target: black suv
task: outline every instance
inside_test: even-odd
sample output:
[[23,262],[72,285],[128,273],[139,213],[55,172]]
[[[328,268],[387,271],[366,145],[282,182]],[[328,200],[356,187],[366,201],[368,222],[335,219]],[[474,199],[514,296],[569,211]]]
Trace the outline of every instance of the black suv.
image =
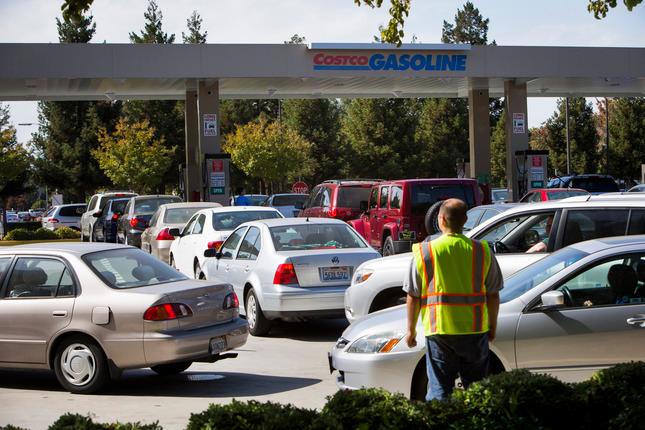
[[581,175],[576,175],[557,177],[549,181],[546,188],[574,188],[583,189],[592,194],[599,194],[607,192],[618,192],[619,188],[618,185],[612,176],[608,175],[592,174],[579,174]]

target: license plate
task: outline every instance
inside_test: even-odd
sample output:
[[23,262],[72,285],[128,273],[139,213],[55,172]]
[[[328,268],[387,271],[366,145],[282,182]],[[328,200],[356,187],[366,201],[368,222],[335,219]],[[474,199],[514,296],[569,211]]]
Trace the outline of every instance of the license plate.
[[403,232],[399,232],[399,240],[416,240],[416,232],[414,231],[401,231]]
[[349,267],[345,266],[340,267],[333,267],[321,268],[321,281],[349,281],[350,277],[350,272]]
[[210,341],[210,353],[213,354],[217,354],[226,350],[226,341],[224,337],[218,337],[216,338],[212,338]]

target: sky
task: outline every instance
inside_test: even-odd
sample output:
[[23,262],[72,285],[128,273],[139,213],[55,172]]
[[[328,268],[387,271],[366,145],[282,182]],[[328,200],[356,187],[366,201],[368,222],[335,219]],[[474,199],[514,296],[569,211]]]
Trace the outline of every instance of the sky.
[[[305,36],[308,42],[372,42],[379,26],[387,24],[389,1],[384,0],[384,7],[377,9],[355,5],[354,0],[156,0],[163,15],[163,28],[165,32],[176,35],[176,42],[181,43],[181,32],[186,30],[186,20],[195,9],[203,19],[203,29],[208,32],[207,43],[282,43],[294,34]],[[597,20],[585,9],[589,0],[471,0],[483,16],[490,19],[488,38],[503,46],[578,46],[645,47],[645,3],[628,12],[620,0],[617,7],[611,10],[605,19]],[[61,0],[0,0],[0,43],[58,43],[55,18],[60,16]],[[148,0],[95,0],[90,10],[97,25],[93,43],[129,43],[129,32],[140,32],[144,25],[144,15]],[[414,34],[418,43],[439,43],[444,19],[452,23],[457,10],[463,6],[465,0],[412,0],[410,15],[406,20],[404,42],[409,42]],[[9,102],[12,120],[18,131],[18,140],[25,144],[37,127],[37,110],[35,102]],[[528,126],[533,127],[541,125],[555,110],[555,98],[530,98],[528,102]]]

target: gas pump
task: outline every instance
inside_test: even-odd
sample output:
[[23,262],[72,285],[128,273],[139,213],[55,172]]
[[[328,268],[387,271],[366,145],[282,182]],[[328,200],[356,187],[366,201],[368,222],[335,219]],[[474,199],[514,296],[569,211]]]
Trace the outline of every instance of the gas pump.
[[548,150],[524,150],[515,152],[515,165],[518,175],[518,195],[520,198],[533,189],[544,188],[546,187],[548,177],[547,168],[547,164]]
[[230,155],[221,153],[219,154],[205,154],[203,171],[204,175],[203,182],[204,194],[204,201],[217,202],[223,205],[228,205],[229,195],[230,173],[229,169],[230,159]]

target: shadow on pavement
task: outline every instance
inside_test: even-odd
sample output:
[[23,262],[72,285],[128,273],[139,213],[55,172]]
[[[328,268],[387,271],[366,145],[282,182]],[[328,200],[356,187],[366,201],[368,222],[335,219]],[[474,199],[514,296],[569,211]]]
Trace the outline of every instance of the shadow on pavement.
[[296,322],[292,322],[276,321],[273,326],[268,336],[271,338],[284,338],[312,342],[335,342],[350,323],[344,318],[339,319],[319,319]]
[[[180,374],[171,376],[161,376],[148,369],[140,369],[125,372],[119,380],[113,381],[109,384],[97,395],[124,396],[138,395],[142,396],[173,397],[234,397],[238,398],[259,396],[285,392],[302,388],[320,383],[321,379],[263,375],[248,373],[200,371],[186,371]],[[63,391],[52,372],[38,370],[34,371],[4,371],[0,372],[0,388],[45,391]]]

